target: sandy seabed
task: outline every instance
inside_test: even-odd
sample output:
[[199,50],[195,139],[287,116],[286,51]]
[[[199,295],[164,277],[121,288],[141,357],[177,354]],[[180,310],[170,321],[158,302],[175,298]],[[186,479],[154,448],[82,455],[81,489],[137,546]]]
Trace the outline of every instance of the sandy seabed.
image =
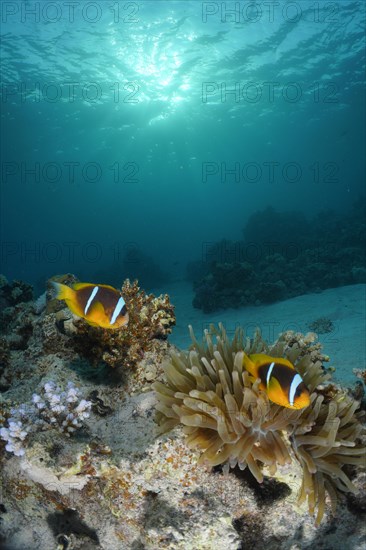
[[176,308],[177,324],[169,341],[182,349],[187,349],[190,344],[188,325],[192,325],[197,336],[212,323],[223,323],[229,335],[234,334],[235,328],[241,325],[250,337],[255,328],[259,327],[265,340],[272,343],[280,333],[289,330],[305,333],[311,331],[309,324],[324,316],[332,321],[333,329],[330,333],[319,334],[319,341],[324,345],[324,353],[330,356],[329,366],[336,368],[334,379],[344,384],[354,384],[355,378],[353,368],[365,369],[366,357],[366,285],[360,284],[330,289],[317,293],[304,295],[273,304],[232,309],[206,314],[192,306],[192,302],[194,295],[191,284],[181,281],[166,286],[162,289],[154,289],[155,294],[162,292],[168,293]]

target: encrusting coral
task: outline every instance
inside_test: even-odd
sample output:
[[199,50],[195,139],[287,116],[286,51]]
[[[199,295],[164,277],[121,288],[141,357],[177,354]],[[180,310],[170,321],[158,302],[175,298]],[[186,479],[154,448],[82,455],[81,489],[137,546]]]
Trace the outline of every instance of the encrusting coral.
[[8,305],[13,306],[23,302],[28,302],[32,300],[33,296],[33,287],[23,281],[14,280],[12,283],[9,283],[3,275],[1,275],[0,284],[0,302],[4,302]]
[[10,356],[10,353],[9,346],[6,339],[4,337],[0,337],[0,372],[4,367],[8,365]]
[[[303,470],[303,477],[299,501],[308,500],[309,510],[312,514],[317,510],[316,523],[319,524],[324,514],[326,493],[331,497],[333,512],[337,502],[337,492],[355,492],[355,488],[344,469],[345,465],[364,465],[366,450],[360,439],[365,432],[360,420],[363,413],[358,411],[359,403],[333,385],[328,386],[324,384],[330,377],[321,364],[329,358],[321,354],[321,344],[314,344],[315,334],[304,336],[290,331],[282,335],[274,345],[270,346],[263,341],[258,330],[252,340],[245,338],[242,329],[238,328],[231,343],[222,325],[217,330],[212,325],[210,331],[206,330],[203,345],[198,343],[190,326],[193,344],[189,353],[171,353],[171,358],[164,366],[166,383],[157,382],[153,385],[157,398],[157,412],[156,419],[162,434],[182,423],[188,446],[202,451],[199,462],[213,466],[223,464],[226,471],[238,465],[240,469],[248,468],[259,483],[263,481],[263,466],[268,467],[270,475],[274,475],[278,466],[290,462],[295,454]],[[307,409],[295,410],[287,409],[270,402],[265,392],[259,389],[259,380],[252,382],[247,372],[243,368],[243,355],[263,352],[274,357],[286,357],[295,365],[311,394],[311,404]]]
[[32,322],[32,301],[33,291],[32,286],[22,281],[18,281],[14,280],[11,284],[7,282],[6,278],[0,274],[0,331],[1,335],[0,350],[0,372],[1,370],[1,363],[4,363],[4,346],[8,351],[15,350],[22,350],[26,349],[28,341],[33,331]]
[[[131,282],[126,278],[121,289],[122,296],[124,297],[129,315],[129,321],[127,325],[118,330],[110,330],[91,326],[83,320],[72,320],[68,314],[64,316],[62,311],[56,311],[56,321],[62,332],[71,338],[71,344],[78,353],[86,357],[93,363],[103,361],[113,367],[119,366],[132,367],[138,363],[147,351],[158,350],[158,346],[154,345],[160,340],[166,340],[175,322],[174,307],[171,303],[167,294],[156,297],[152,294],[146,294],[138,285],[137,281]],[[46,309],[50,314],[54,314],[52,302]],[[70,275],[68,281],[72,280]]]

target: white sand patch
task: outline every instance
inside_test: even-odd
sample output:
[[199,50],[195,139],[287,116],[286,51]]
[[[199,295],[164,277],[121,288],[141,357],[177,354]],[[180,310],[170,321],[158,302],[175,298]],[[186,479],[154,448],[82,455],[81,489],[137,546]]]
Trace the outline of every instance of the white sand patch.
[[274,304],[233,309],[229,309],[211,314],[206,314],[192,307],[194,293],[189,283],[182,281],[164,287],[164,289],[155,289],[154,293],[168,293],[172,302],[176,307],[177,325],[174,329],[169,341],[186,350],[190,344],[187,326],[191,323],[197,336],[212,323],[222,322],[230,335],[240,323],[250,337],[257,326],[261,329],[263,337],[271,342],[277,338],[278,334],[286,330],[293,330],[305,333],[310,331],[309,324],[321,317],[329,318],[335,327],[331,333],[319,335],[319,340],[324,344],[324,353],[330,356],[329,366],[334,366],[336,370],[334,377],[337,381],[353,385],[356,379],[352,372],[353,368],[365,369],[366,353],[366,285],[361,284],[329,289],[318,293],[304,295]]

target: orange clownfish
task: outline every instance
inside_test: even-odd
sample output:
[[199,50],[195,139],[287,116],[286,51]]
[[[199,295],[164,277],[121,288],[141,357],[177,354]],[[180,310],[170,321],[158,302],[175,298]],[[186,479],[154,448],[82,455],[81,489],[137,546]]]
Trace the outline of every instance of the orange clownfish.
[[261,381],[259,388],[266,391],[269,399],[276,404],[292,409],[300,409],[308,407],[310,403],[310,395],[304,383],[302,378],[290,361],[283,358],[275,358],[262,354],[255,354],[251,355],[244,355],[243,364],[245,368],[255,379],[259,378]]
[[116,329],[127,324],[129,319],[125,301],[119,292],[114,288],[108,285],[98,285],[87,283],[75,283],[72,288],[66,285],[52,281],[51,283],[57,292],[56,298],[60,300],[64,300],[71,311],[78,316],[86,320],[90,325],[110,329]]

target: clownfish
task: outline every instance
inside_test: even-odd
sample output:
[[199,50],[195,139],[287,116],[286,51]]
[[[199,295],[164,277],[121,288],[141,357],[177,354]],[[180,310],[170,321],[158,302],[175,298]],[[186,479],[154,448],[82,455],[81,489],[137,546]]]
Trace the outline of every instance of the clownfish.
[[88,324],[108,329],[117,329],[127,324],[129,319],[125,302],[120,293],[114,288],[108,285],[99,285],[87,283],[75,283],[72,288],[63,284],[52,281],[50,281],[57,293],[56,298],[60,300],[64,300],[71,311],[78,316],[84,319]]
[[261,381],[259,388],[266,391],[269,399],[276,404],[292,409],[300,409],[308,407],[310,403],[310,394],[304,383],[303,379],[289,360],[282,358],[275,358],[262,354],[254,354],[252,355],[244,355],[243,365],[248,372],[252,375],[254,379],[260,379]]

